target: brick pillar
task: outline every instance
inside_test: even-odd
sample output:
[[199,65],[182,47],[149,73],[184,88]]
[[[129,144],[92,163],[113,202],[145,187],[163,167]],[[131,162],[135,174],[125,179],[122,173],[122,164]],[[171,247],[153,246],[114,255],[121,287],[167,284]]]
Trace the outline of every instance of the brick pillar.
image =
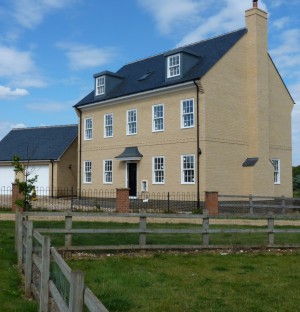
[[23,194],[19,192],[19,189],[16,183],[12,183],[12,211],[15,212],[18,208],[20,212],[23,212],[23,208],[19,207],[15,202],[17,201],[15,200],[22,199],[23,195]]
[[209,215],[218,215],[219,213],[219,207],[218,196],[218,192],[205,192],[205,208]]
[[129,212],[130,205],[129,196],[129,189],[127,188],[120,188],[116,189],[116,211],[120,213],[125,213]]

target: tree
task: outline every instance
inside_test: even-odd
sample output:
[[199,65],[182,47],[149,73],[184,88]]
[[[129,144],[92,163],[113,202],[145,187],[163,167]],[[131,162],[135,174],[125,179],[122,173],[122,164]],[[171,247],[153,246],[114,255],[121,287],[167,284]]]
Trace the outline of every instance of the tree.
[[21,182],[19,178],[14,179],[16,184],[17,184],[20,193],[24,195],[22,199],[17,199],[15,203],[26,211],[26,210],[30,210],[32,207],[32,199],[34,198],[35,194],[35,184],[38,178],[37,174],[32,178],[29,176],[33,173],[28,170],[28,164],[21,163],[21,160],[19,156],[15,155],[14,154],[12,161],[12,165],[14,166],[14,170],[18,177],[18,174],[22,174],[24,178]]
[[300,188],[300,174],[296,176],[293,178],[293,189],[295,190],[299,190]]

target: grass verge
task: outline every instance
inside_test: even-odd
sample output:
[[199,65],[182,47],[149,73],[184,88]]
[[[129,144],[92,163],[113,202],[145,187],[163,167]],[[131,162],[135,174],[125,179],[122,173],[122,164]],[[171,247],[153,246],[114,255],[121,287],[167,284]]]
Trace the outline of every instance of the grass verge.
[[1,221],[0,224],[0,301],[1,311],[9,312],[11,311],[18,312],[16,311],[29,312],[36,312],[38,309],[37,305],[34,301],[25,299],[24,297],[21,279],[16,266],[17,260],[16,254],[14,250],[14,221]]

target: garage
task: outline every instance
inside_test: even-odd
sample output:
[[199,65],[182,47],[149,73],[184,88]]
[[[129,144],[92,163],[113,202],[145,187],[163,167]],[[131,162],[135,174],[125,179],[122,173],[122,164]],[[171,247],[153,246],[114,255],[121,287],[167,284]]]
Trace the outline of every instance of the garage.
[[49,165],[33,165],[28,167],[28,172],[30,173],[29,178],[34,178],[34,176],[38,176],[37,181],[35,184],[37,192],[37,195],[47,195],[49,194],[45,191],[48,191],[49,187]]
[[1,190],[3,187],[4,189],[11,188],[13,183],[15,179],[15,175],[14,168],[13,166],[4,166],[0,167],[0,186]]
[[[38,176],[37,183],[36,181],[35,185],[38,191],[39,189],[41,194],[44,191],[49,188],[49,165],[36,165],[32,166],[29,166],[28,169],[29,174],[30,172],[29,178],[33,178],[36,174]],[[11,188],[12,184],[13,183],[15,179],[15,175],[14,168],[13,166],[4,166],[0,167],[0,186],[1,190],[3,188],[7,189],[8,187]]]

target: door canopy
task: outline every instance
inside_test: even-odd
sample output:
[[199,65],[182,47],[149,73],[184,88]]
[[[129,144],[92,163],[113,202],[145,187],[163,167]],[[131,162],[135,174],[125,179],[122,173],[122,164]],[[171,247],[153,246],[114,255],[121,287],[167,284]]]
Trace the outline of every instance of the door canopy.
[[134,146],[135,147],[126,147],[124,151],[119,155],[115,157],[117,160],[124,161],[133,161],[142,160],[140,159],[144,156],[139,152],[138,147]]

